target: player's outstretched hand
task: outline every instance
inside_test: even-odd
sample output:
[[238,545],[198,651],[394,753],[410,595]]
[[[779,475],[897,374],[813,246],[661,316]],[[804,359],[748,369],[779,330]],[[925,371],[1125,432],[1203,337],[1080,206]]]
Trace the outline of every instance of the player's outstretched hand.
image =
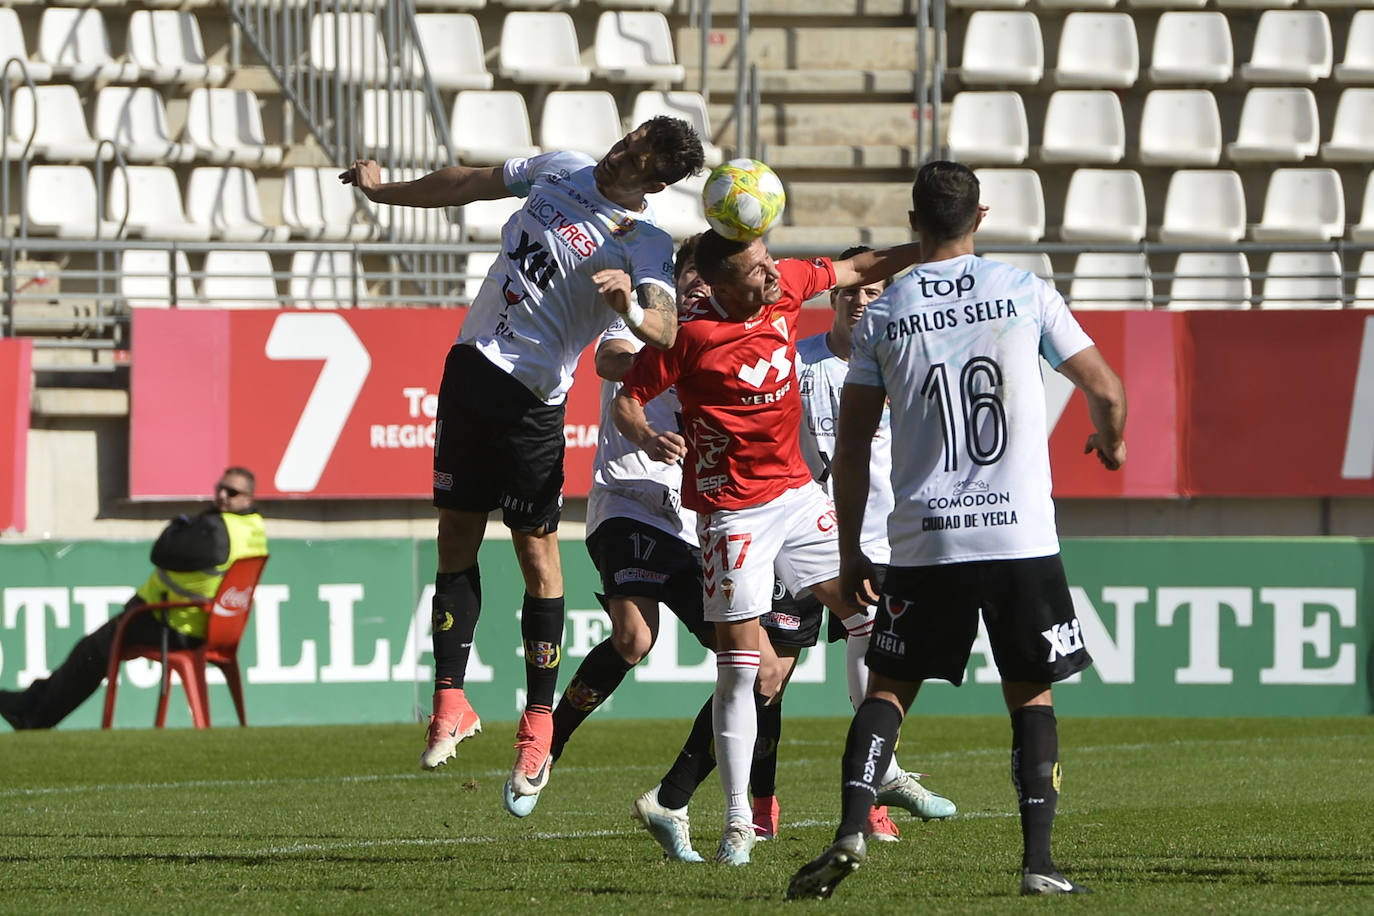
[[381,182],[379,163],[370,159],[361,159],[354,161],[350,167],[339,174],[340,181],[345,184],[353,184],[365,193],[378,187]]
[[682,436],[674,432],[669,431],[656,434],[646,445],[643,450],[653,460],[669,464],[674,463],[685,457],[686,453],[685,441]]
[[840,568],[840,585],[844,596],[850,600],[855,601],[861,608],[876,605],[880,596],[877,589],[878,577],[876,568],[865,554],[860,552],[852,556],[842,554]]
[[1117,470],[1125,463],[1127,451],[1124,440],[1118,440],[1114,446],[1109,447],[1105,446],[1098,433],[1094,433],[1089,436],[1085,445],[1084,454],[1096,452],[1099,461],[1109,470]]
[[632,301],[632,287],[630,277],[625,271],[617,269],[604,269],[592,275],[592,279],[597,285],[600,293],[614,311],[621,315],[625,315],[629,309]]

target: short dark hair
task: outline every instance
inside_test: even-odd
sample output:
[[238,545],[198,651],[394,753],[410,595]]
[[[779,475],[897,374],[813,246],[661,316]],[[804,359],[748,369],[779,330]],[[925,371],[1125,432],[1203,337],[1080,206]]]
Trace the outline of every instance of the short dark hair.
[[678,281],[688,265],[695,262],[696,250],[701,237],[700,233],[688,237],[681,242],[676,252],[674,264],[674,280]]
[[[839,256],[836,260],[846,260],[860,254],[875,250],[870,246],[860,244],[848,248],[841,252]],[[892,282],[892,277],[885,277],[880,282],[885,290]]]
[[734,272],[728,264],[728,259],[750,247],[750,241],[733,241],[722,236],[711,228],[700,234],[695,257],[697,271],[706,282],[713,287],[729,277]]
[[693,126],[684,120],[664,115],[659,115],[650,119],[639,127],[645,129],[647,139],[654,154],[654,178],[667,184],[671,184],[700,171],[704,164],[704,153],[701,140]]
[[975,224],[979,208],[979,182],[973,171],[960,163],[942,160],[927,162],[917,173],[912,188],[912,203],[918,230],[929,241],[942,241],[960,238],[969,233]]
[[231,474],[244,477],[249,482],[248,492],[250,495],[254,493],[256,486],[254,473],[250,470],[241,466],[230,466],[222,473],[221,478]]

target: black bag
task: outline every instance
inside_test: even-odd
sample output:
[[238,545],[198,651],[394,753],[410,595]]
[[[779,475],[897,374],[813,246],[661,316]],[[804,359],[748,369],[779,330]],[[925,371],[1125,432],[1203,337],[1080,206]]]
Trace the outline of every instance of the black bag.
[[192,572],[218,566],[229,558],[229,538],[227,528],[218,511],[211,510],[192,516],[181,515],[171,521],[152,547],[150,558],[154,566],[172,572]]

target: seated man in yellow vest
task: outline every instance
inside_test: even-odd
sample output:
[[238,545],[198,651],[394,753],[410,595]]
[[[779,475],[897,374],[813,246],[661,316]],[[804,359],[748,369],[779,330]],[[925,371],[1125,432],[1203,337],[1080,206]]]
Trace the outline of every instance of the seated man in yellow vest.
[[[254,504],[255,475],[244,467],[228,467],[217,486],[213,506],[194,516],[181,515],[171,521],[158,538],[150,555],[156,569],[125,606],[125,614],[140,605],[165,601],[206,599],[214,596],[226,571],[237,558],[267,554],[267,541],[262,518]],[[37,680],[24,691],[0,691],[0,715],[15,729],[52,728],[98,689],[105,676],[120,614],[77,642],[67,659],[45,679]],[[195,648],[205,637],[208,616],[197,607],[135,616],[124,633],[127,644],[159,646],[166,631],[169,649]]]

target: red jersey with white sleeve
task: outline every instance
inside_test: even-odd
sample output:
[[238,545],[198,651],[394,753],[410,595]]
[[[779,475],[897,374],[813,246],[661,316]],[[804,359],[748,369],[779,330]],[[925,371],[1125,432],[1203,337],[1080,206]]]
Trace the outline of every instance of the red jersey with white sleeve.
[[682,487],[682,504],[700,513],[757,506],[812,480],[798,443],[802,407],[795,376],[797,323],[803,302],[836,284],[833,264],[827,257],[809,261],[785,259],[776,262],[782,296],[749,321],[732,321],[712,298],[681,314],[675,347],[666,351],[645,347],[622,382],[622,391],[643,405],[674,384],[682,407],[687,448]]

